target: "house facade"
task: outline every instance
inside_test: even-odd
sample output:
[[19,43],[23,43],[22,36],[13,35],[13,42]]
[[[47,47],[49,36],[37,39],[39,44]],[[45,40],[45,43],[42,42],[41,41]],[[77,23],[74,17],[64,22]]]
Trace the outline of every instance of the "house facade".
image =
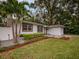
[[[24,21],[23,21],[21,25],[21,29],[20,26],[20,24],[18,24],[18,28],[17,31],[18,33],[20,29],[20,34],[29,34],[38,33],[42,33],[46,35],[48,35],[52,37],[59,36],[57,37],[62,37],[64,34],[64,27],[61,25],[55,25],[49,26],[45,25],[32,22]],[[13,39],[12,32],[12,27],[0,27],[0,40],[9,40]]]
[[29,34],[38,33],[41,32],[39,33],[44,33],[44,26],[41,24],[36,23],[32,22],[28,22],[26,21],[22,23],[21,30],[21,34]]

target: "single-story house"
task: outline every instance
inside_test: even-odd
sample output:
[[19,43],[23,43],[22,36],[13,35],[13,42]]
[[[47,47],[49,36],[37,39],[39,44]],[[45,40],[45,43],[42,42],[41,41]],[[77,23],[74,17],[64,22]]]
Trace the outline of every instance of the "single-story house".
[[[27,34],[40,33],[44,33],[45,35],[54,36],[58,36],[62,37],[64,34],[64,26],[62,25],[53,25],[49,26],[37,23],[33,22],[23,21],[20,29],[21,32],[19,33],[23,34]],[[0,40],[9,40],[13,38],[12,33],[12,27],[0,27]],[[18,28],[19,30],[19,26],[18,24]]]

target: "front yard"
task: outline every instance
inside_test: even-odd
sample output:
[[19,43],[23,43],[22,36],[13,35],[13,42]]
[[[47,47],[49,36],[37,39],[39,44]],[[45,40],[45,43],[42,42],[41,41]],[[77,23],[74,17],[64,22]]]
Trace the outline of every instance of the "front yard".
[[57,39],[50,38],[46,40],[44,40],[37,42],[27,45],[24,46],[20,48],[12,50],[13,51],[5,52],[0,54],[0,59],[79,59],[79,37],[74,37],[69,40]]

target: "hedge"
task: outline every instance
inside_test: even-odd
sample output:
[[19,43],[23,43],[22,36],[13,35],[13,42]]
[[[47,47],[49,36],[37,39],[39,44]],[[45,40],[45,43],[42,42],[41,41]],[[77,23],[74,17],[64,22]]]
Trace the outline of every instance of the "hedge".
[[25,41],[26,40],[34,38],[40,37],[44,35],[43,33],[36,33],[32,34],[21,34],[20,37],[24,37]]

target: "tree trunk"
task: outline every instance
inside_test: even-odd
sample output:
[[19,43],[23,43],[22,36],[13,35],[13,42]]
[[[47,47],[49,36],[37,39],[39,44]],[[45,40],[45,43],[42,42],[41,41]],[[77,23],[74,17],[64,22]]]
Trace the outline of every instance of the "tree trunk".
[[[16,40],[15,39],[15,35],[14,26],[14,22],[12,22],[12,30],[13,40]],[[14,41],[14,42],[15,42],[16,41]]]
[[18,34],[17,33],[17,21],[15,24],[15,43],[17,43]]
[[20,23],[19,34],[21,33],[22,23],[23,22]]

